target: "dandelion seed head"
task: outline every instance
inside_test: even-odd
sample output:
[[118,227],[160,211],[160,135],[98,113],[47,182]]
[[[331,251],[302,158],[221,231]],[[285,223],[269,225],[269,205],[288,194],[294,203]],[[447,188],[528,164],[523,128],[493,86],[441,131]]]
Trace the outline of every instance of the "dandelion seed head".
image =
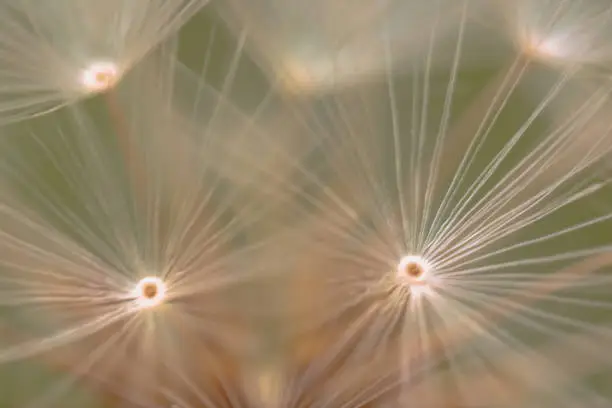
[[80,80],[81,84],[86,91],[91,93],[96,92],[102,92],[110,88],[116,84],[120,75],[119,67],[115,63],[108,61],[97,61],[92,63],[82,71]]
[[167,288],[165,283],[161,278],[150,276],[141,279],[135,287],[133,295],[138,308],[141,309],[148,309],[160,305],[166,298]]
[[562,60],[567,58],[571,55],[568,54],[569,50],[565,47],[563,42],[560,38],[552,36],[546,37],[542,37],[535,35],[530,35],[524,42],[524,47],[528,55],[534,58],[544,60]]
[[518,25],[516,34],[519,46],[527,56],[545,63],[562,64],[574,66],[598,66],[610,62],[611,51],[608,39],[612,28],[610,17],[612,12],[609,2],[584,2],[525,0],[518,6]]
[[586,55],[585,52],[586,47],[576,41],[569,38],[567,34],[559,32],[546,35],[533,32],[523,35],[520,41],[520,46],[527,57],[545,64],[554,65],[573,65],[585,62]]
[[417,255],[407,255],[402,258],[398,264],[396,272],[396,281],[401,285],[409,289],[412,295],[417,295],[424,294],[430,292],[431,276],[431,266],[425,259]]

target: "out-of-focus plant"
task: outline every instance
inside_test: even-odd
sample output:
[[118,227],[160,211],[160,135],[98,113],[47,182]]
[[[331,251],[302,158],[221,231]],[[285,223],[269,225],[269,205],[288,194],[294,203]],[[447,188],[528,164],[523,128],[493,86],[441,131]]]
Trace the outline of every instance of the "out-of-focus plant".
[[71,0],[44,1],[30,0],[8,0],[0,2],[0,115],[0,124],[17,121],[48,112],[114,86],[127,71],[170,35],[174,33],[209,0],[106,0],[102,2],[94,0],[75,1]]

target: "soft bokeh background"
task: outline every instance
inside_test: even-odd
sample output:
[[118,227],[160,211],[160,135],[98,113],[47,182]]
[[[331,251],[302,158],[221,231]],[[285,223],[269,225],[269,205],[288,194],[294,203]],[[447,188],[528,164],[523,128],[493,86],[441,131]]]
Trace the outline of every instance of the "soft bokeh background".
[[[278,62],[295,44],[284,44],[287,49],[274,49],[264,42],[266,23],[257,22],[245,32],[245,44],[241,43],[241,30],[229,30],[240,20],[230,10],[241,5],[229,0],[230,7],[207,7],[182,29],[178,39],[178,59],[186,66],[177,68],[177,82],[186,83],[187,90],[198,78],[223,95],[248,118],[269,93],[285,88],[285,96],[276,98],[261,121],[274,141],[300,165],[319,174],[331,187],[345,182],[326,175],[327,166],[312,134],[304,134],[302,129],[294,130],[274,109],[285,113],[300,106],[309,106],[313,115],[325,119],[325,104],[345,94],[348,101],[354,89],[372,99],[365,102],[374,118],[379,118],[376,129],[381,140],[390,138],[391,129],[385,112],[384,67],[374,76],[375,68],[358,84],[352,79],[331,97],[332,88],[304,93],[295,92],[308,85],[309,77],[295,88],[295,72],[288,74]],[[319,296],[325,288],[303,271],[288,271],[273,282],[240,290],[223,300],[239,309],[258,309],[262,312],[245,318],[244,328],[253,328],[256,334],[241,357],[228,356],[225,364],[237,389],[246,385],[259,389],[271,386],[266,381],[288,367],[310,364],[339,337],[344,321],[339,319],[310,337],[288,343],[285,336],[295,322],[283,320],[286,310]],[[79,192],[65,182],[55,163],[49,161],[44,151],[50,148],[66,174],[81,171],[78,162],[66,148],[72,138],[84,135],[67,133],[56,145],[45,133],[64,120],[66,112],[57,113],[8,127],[0,144],[1,170],[7,172],[17,200],[26,200],[31,208],[68,236],[78,236],[79,225],[58,219],[46,202],[25,180],[38,180],[45,197],[52,197],[64,207],[78,213]],[[0,365],[0,406],[9,408],[36,407],[128,407],[117,386],[100,384],[84,375],[71,375],[68,370],[84,353],[62,350]],[[270,207],[241,240],[253,243],[282,227],[307,228],[286,203],[292,199],[290,193],[278,193],[289,180],[265,180],[266,171],[284,174],[283,162],[256,142],[241,137],[227,138],[222,146],[245,151],[227,160],[214,154],[202,156],[212,162],[221,179],[253,201],[255,208]],[[479,111],[483,96],[499,83],[499,78],[516,56],[512,41],[504,40],[503,32],[483,23],[480,15],[467,37],[475,40],[466,51],[466,64],[458,71],[452,124],[472,129],[471,110]],[[555,71],[542,67],[533,70],[523,78],[518,90],[503,111],[487,146],[479,158],[485,163],[501,148],[535,108],[555,79]],[[576,370],[576,380],[609,395],[612,378],[608,363],[597,363],[593,357],[571,359],[564,353],[563,338],[550,345],[527,330],[518,337],[559,362],[563,370]],[[99,150],[117,182],[116,195],[125,194],[129,183],[122,184],[123,154],[113,135],[119,132],[107,109],[104,96],[98,96],[78,107],[93,116],[98,133],[92,147]],[[510,161],[519,160],[547,129],[554,127],[598,85],[597,79],[585,76],[554,106],[530,126],[524,145],[514,151]],[[583,212],[590,214],[605,213],[612,199],[612,190],[606,188],[528,230],[525,239],[567,227],[584,218]],[[584,232],[530,249],[534,253],[522,252],[522,256],[592,247],[610,243],[610,222],[597,225]],[[19,327],[44,329],[54,324],[54,317],[41,310],[29,314],[5,307],[0,313],[10,327],[0,326],[0,337],[19,336]],[[438,119],[447,86],[448,60],[440,57],[431,81],[431,106],[433,123]],[[596,315],[587,308],[588,314],[580,315],[580,309],[571,310],[571,318],[608,327],[612,324],[612,311],[603,309]],[[397,74],[396,83],[398,99],[409,104],[412,77],[408,74]],[[498,356],[500,363],[507,359],[506,371],[518,373],[533,369],[527,361],[517,361],[515,355]],[[494,374],[475,372],[465,383],[477,391]],[[104,220],[85,213],[79,222],[87,222],[92,229],[104,229]],[[610,169],[601,165],[588,182],[608,181]],[[205,366],[208,353],[194,348],[191,364]],[[357,22],[358,18],[339,12],[340,16],[328,23],[331,30],[342,19]],[[303,65],[299,60],[290,66],[307,70],[312,57],[296,53],[299,58],[307,58]],[[203,375],[193,381],[202,380],[202,388],[208,390],[216,385]],[[254,0],[244,13],[264,13]],[[380,55],[362,55],[361,63],[380,61]],[[329,45],[324,38],[317,41],[303,34],[302,42]],[[611,295],[594,291],[593,295],[609,302]],[[358,49],[363,54],[379,52],[377,47]],[[542,305],[555,313],[561,313],[557,305]],[[390,339],[390,349],[402,338],[397,336]],[[283,311],[264,319],[267,310]],[[287,21],[287,37],[296,26]],[[259,168],[252,172],[253,156],[257,159]],[[508,376],[506,385],[511,391],[513,378]],[[512,322],[502,322],[502,327],[513,328]],[[189,105],[195,97],[187,97],[182,101]],[[272,258],[273,249],[260,256]],[[240,375],[234,375],[233,366],[239,366]],[[323,83],[340,84],[326,77]],[[257,189],[257,183],[265,183],[266,188]],[[97,253],[101,248],[91,247],[90,252]],[[458,146],[465,146],[466,141],[458,140]],[[352,111],[357,121],[360,111]],[[575,360],[586,361],[583,368]],[[358,24],[353,30],[362,34]],[[36,128],[35,136],[28,133]]]

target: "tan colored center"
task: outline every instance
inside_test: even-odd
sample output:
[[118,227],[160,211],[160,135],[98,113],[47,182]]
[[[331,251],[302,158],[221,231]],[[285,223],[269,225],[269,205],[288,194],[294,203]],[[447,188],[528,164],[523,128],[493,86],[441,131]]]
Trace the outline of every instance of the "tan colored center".
[[102,71],[95,74],[95,80],[98,84],[102,85],[107,86],[111,84],[113,80],[113,76],[111,73]]
[[423,270],[421,266],[414,262],[409,262],[411,263],[406,264],[404,270],[405,274],[410,277],[416,279],[420,278],[423,274]]
[[143,296],[148,299],[153,299],[158,293],[158,288],[156,284],[154,283],[148,283],[143,286],[142,291]]

